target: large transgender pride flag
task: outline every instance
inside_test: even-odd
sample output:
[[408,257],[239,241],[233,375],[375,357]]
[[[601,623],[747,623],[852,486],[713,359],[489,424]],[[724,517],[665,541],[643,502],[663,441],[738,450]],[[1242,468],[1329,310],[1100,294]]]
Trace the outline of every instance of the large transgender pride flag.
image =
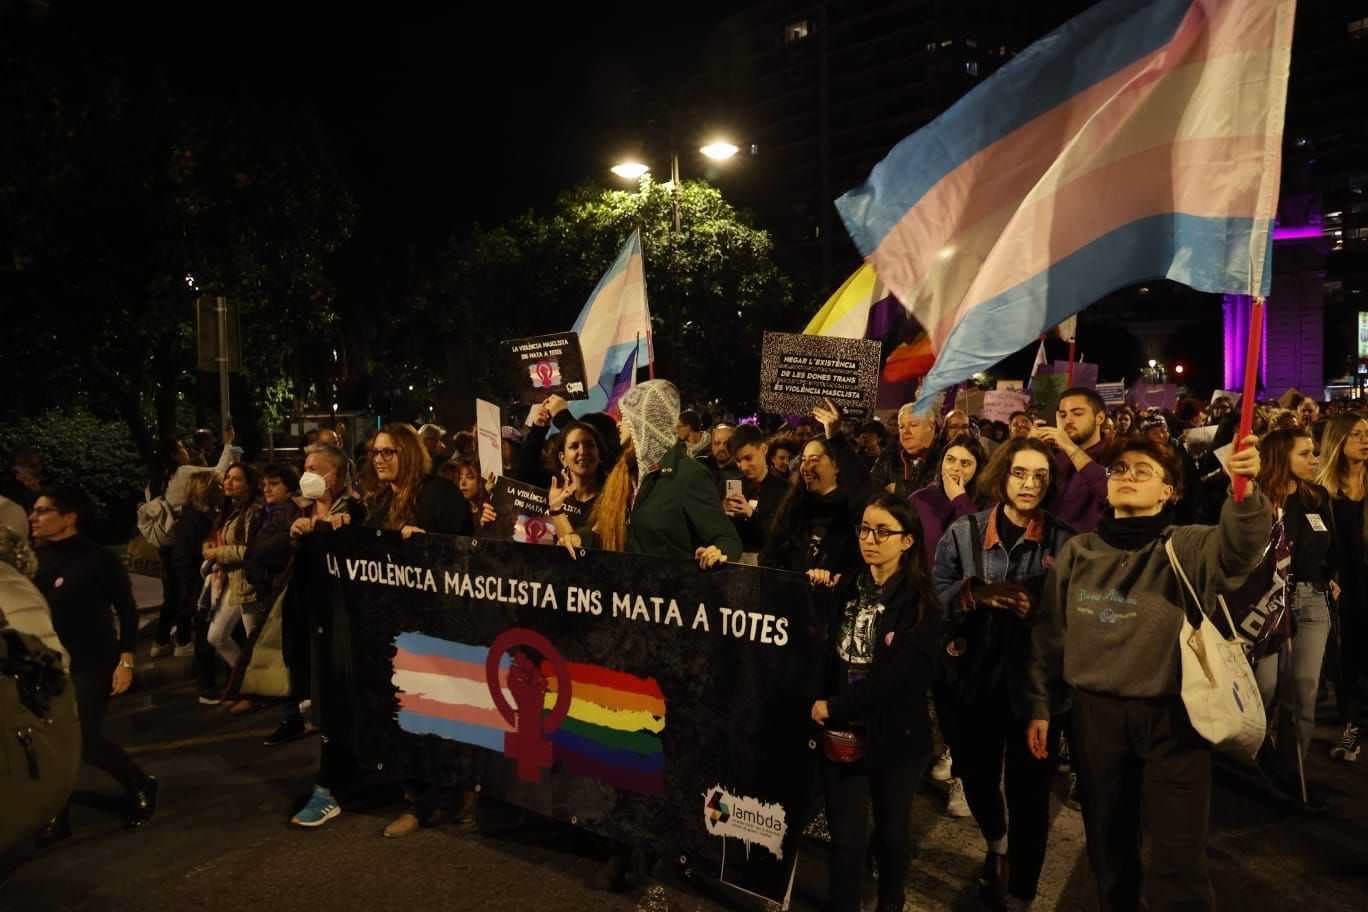
[[[666,701],[655,679],[639,677],[594,665],[567,662],[570,681],[559,681],[550,665],[544,663],[541,670],[548,683],[543,706],[548,713],[565,687],[570,689],[569,712],[556,728],[544,736],[552,745],[554,759],[565,772],[642,794],[663,794],[665,762],[661,738],[666,722]],[[457,642],[407,631],[396,637],[392,679],[399,705],[398,726],[409,733],[433,735],[505,754],[505,737],[514,730],[497,709],[486,676],[487,647]],[[504,654],[499,663],[498,683],[508,705],[516,705],[507,682],[512,659]]]
[[1033,45],[926,127],[900,142],[860,186],[835,202],[856,245],[883,281],[928,332],[936,360],[918,401],[990,367],[1099,298],[1129,284],[1162,276],[1208,292],[1266,295],[1271,282],[1271,227],[1277,203],[1282,133],[1295,0],[1105,0]]
[[614,263],[598,283],[572,327],[578,333],[585,366],[589,399],[570,402],[571,411],[578,417],[591,412],[609,410],[620,396],[618,380],[631,357],[636,367],[651,364],[651,325],[647,301],[640,233],[635,229],[621,249]]

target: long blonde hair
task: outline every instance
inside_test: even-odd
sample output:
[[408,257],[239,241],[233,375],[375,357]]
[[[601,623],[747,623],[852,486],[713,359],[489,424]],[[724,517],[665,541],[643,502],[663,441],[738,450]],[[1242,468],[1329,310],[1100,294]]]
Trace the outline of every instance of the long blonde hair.
[[629,442],[607,478],[594,504],[588,523],[590,528],[598,535],[600,549],[621,552],[626,551],[627,540],[627,517],[632,505],[637,476],[637,460],[634,440]]
[[[1356,424],[1367,420],[1357,413],[1343,413],[1329,418],[1326,422],[1322,435],[1320,449],[1320,463],[1314,479],[1315,483],[1325,488],[1333,499],[1340,499],[1345,496],[1342,485],[1349,466],[1343,454],[1344,446]],[[1368,463],[1362,463],[1358,469],[1362,480],[1368,480]],[[1364,490],[1362,483],[1359,490]]]

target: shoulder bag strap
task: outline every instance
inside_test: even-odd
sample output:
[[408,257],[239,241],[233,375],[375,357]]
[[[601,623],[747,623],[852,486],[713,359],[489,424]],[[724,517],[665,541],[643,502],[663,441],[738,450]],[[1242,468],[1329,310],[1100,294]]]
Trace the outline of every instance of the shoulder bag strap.
[[969,514],[968,519],[972,541],[972,550],[975,578],[984,580],[982,537],[975,514]]
[[[1170,537],[1165,539],[1165,549],[1171,565],[1181,580],[1190,596],[1199,616],[1193,626],[1195,627],[1200,625],[1202,611],[1201,606],[1201,600],[1173,550],[1172,539]],[[1226,619],[1233,637],[1238,638],[1237,630],[1224,599],[1218,596],[1217,600]],[[1191,614],[1188,621],[1192,621]]]

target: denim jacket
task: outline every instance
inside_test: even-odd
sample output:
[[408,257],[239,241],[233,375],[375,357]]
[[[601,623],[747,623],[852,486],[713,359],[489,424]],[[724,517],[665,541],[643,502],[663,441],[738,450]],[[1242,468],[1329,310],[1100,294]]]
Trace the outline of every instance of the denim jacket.
[[933,571],[934,584],[941,598],[947,640],[957,638],[963,655],[947,660],[947,678],[966,704],[989,698],[1005,683],[1014,715],[1029,719],[1029,708],[1024,698],[1026,666],[1029,657],[1031,617],[1023,621],[1010,612],[973,603],[967,583],[976,577],[975,551],[979,553],[982,566],[982,583],[1009,581],[1023,586],[1039,598],[1050,566],[1074,530],[1044,511],[1034,518],[1009,553],[997,534],[1001,506],[973,515],[979,531],[978,541],[973,538],[969,517],[961,517],[952,524],[938,543]]

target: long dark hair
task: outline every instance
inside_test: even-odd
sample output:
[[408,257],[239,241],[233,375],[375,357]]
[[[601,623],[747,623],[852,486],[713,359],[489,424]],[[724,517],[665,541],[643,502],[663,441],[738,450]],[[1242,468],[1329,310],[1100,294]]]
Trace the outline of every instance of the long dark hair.
[[989,459],[985,449],[979,441],[967,434],[962,434],[945,443],[940,452],[936,478],[939,484],[943,487],[943,476],[945,456],[952,447],[962,447],[972,455],[976,463],[973,476],[965,486],[966,495],[976,504],[982,503],[979,496],[979,482],[987,466]]
[[[797,470],[791,463],[790,486],[777,508],[768,528],[764,530],[765,546],[759,558],[759,565],[770,567],[787,567],[789,551],[803,521],[808,491]],[[837,469],[835,492],[848,493],[841,484],[839,469],[834,452],[825,437],[814,437],[803,443],[802,450],[814,443],[818,444]]]
[[[213,527],[215,534],[241,513],[249,512],[260,500],[259,486],[260,482],[259,472],[254,465],[247,463],[237,463],[230,466],[225,474],[225,480],[227,475],[236,470],[242,472],[245,483],[245,492],[241,498],[235,501],[225,498],[222,509]],[[238,525],[238,544],[246,543],[248,534],[246,520]]]
[[922,541],[923,531],[916,511],[907,499],[893,494],[881,493],[871,499],[861,510],[859,522],[863,523],[863,512],[872,507],[882,509],[890,514],[899,528],[913,536],[912,546],[903,551],[899,563],[900,587],[910,587],[917,596],[918,624],[928,610],[938,610],[939,598],[929,570],[925,547]]

